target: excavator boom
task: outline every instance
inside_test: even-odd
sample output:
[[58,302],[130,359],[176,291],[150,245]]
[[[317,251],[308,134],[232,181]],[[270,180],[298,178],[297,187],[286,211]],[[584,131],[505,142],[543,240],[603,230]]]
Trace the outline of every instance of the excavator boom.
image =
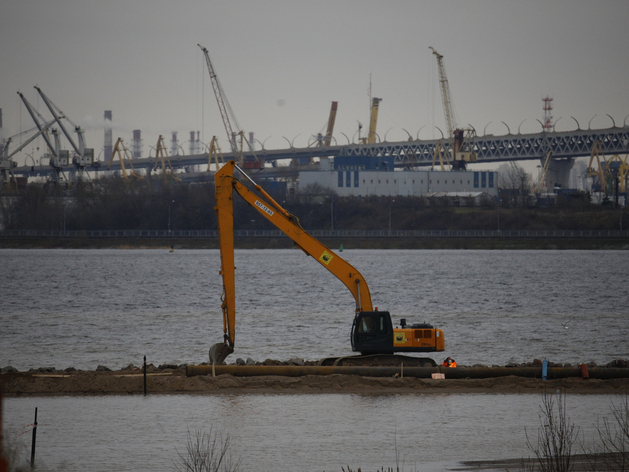
[[[234,350],[235,336],[235,279],[233,213],[233,197],[235,192],[280,230],[293,240],[295,244],[334,275],[348,288],[355,300],[355,314],[351,336],[352,350],[365,354],[392,354],[396,352],[424,352],[443,351],[445,347],[442,330],[427,324],[406,325],[406,319],[400,319],[400,327],[393,327],[390,312],[374,310],[368,285],[360,272],[350,264],[304,230],[301,226],[298,219],[283,208],[231,160],[215,173],[215,210],[217,215],[221,261],[221,272],[223,283],[222,308],[224,325],[224,341],[212,346],[210,350],[210,359],[213,364],[220,363]],[[249,189],[239,180],[233,176],[236,169],[255,187],[256,192]],[[434,361],[427,359],[420,359],[433,365]]]
[[[233,349],[235,338],[235,280],[233,218],[233,195],[234,191],[280,230],[293,240],[295,244],[339,279],[351,291],[356,303],[356,312],[372,311],[373,307],[369,288],[361,273],[350,264],[308,233],[300,226],[298,218],[292,215],[283,208],[242,170],[232,161],[228,161],[215,175],[215,195],[221,259],[221,273],[223,281],[223,291],[222,304],[224,327],[224,343],[213,346],[209,353],[213,362],[220,363]],[[233,176],[236,169],[253,184],[261,196],[249,189]]]

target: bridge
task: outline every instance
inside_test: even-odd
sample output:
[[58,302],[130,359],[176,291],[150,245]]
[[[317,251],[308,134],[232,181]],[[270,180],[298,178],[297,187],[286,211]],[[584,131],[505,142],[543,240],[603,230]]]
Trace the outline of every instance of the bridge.
[[[565,181],[574,162],[574,158],[590,156],[595,142],[600,141],[603,152],[608,155],[620,154],[629,152],[629,126],[623,123],[623,127],[614,126],[606,129],[584,130],[580,129],[562,132],[546,132],[531,134],[510,134],[500,136],[488,135],[476,137],[473,145],[479,163],[532,160],[541,160],[551,150],[553,161],[550,172],[555,172],[555,181]],[[410,169],[418,168],[432,165],[435,148],[439,140],[426,140],[412,139],[409,134],[408,141],[390,142],[386,141],[372,144],[360,144],[350,143],[332,146],[281,149],[273,150],[262,149],[255,152],[256,156],[269,164],[262,172],[269,178],[296,174],[297,168],[291,170],[276,166],[279,162],[294,160],[307,162],[314,158],[344,156],[393,156],[396,167]],[[170,157],[170,161],[174,169],[182,169],[208,164],[208,153],[192,155],[179,155]],[[13,173],[24,177],[35,176],[48,176],[54,171],[43,158],[39,164],[14,168]],[[153,169],[155,162],[154,156],[149,158],[131,160],[135,169]],[[97,166],[87,167],[91,171],[105,171],[107,163],[98,162]],[[63,168],[64,172],[71,173],[76,170],[73,164]],[[111,171],[120,170],[119,162],[114,162],[111,167]],[[234,159],[233,153],[224,153],[224,160]],[[245,152],[245,157],[253,157],[252,152]],[[447,141],[443,146],[448,147]]]

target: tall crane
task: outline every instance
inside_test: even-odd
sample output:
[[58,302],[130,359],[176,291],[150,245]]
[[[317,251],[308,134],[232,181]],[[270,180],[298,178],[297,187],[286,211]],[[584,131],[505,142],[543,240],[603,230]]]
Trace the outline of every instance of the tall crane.
[[[85,168],[94,165],[94,149],[85,147],[85,137],[84,130],[79,126],[74,123],[50,100],[38,86],[34,86],[35,90],[36,89],[66,137],[75,151],[75,155],[72,157],[72,161],[79,174],[79,178],[86,177]],[[73,126],[78,138],[78,144],[74,141],[64,125],[61,118],[65,118]]]
[[63,167],[69,164],[68,151],[61,152],[59,136],[57,130],[53,128],[52,132],[54,139],[54,145],[46,131],[45,126],[40,121],[45,119],[36,111],[20,91],[17,92],[20,97],[45,141],[48,147],[50,154],[49,163],[53,170],[53,181],[58,185],[61,181],[62,176],[65,180],[65,175],[63,171]]
[[551,161],[552,161],[552,151],[549,151],[544,161],[539,174],[537,180],[532,187],[532,193],[536,194],[542,192],[545,188],[548,192],[546,179]]
[[[143,180],[143,176],[136,172],[133,166],[131,154],[124,144],[123,139],[119,137],[114,146],[113,149],[110,160],[107,170],[110,169],[116,155],[118,156],[122,175],[128,187],[129,184],[129,176],[133,177],[138,180]],[[125,160],[127,161],[131,169],[130,173],[127,173],[125,165]]]
[[477,155],[473,149],[473,142],[475,135],[474,129],[457,129],[457,125],[452,103],[451,94],[443,60],[443,55],[439,54],[433,47],[429,47],[437,58],[440,87],[444,111],[444,116],[448,133],[449,149],[452,159],[452,170],[465,169],[466,162],[477,162]]
[[382,99],[380,98],[372,97],[371,111],[369,131],[367,139],[367,143],[372,144],[376,142],[376,133],[379,104]]
[[443,62],[443,55],[439,54],[432,46],[428,47],[431,49],[437,60],[439,77],[440,87],[444,112],[444,117],[446,121],[446,125],[448,134],[448,139],[453,140],[454,136],[454,131],[456,124],[454,114],[452,109],[450,89]]
[[383,100],[380,98],[374,97],[371,98],[370,117],[370,121],[369,130],[366,138],[360,138],[360,132],[363,126],[360,122],[358,123],[359,131],[359,141],[362,145],[367,143],[372,144],[376,142],[377,133],[376,135],[378,114],[379,108],[379,103]]
[[[260,168],[261,164],[254,152],[250,142],[244,136],[244,131],[240,128],[218,79],[211,62],[208,50],[199,44],[198,45],[203,52],[214,92],[225,130],[235,158],[239,161],[240,164],[246,167],[255,167]],[[255,164],[249,165],[245,165],[244,152],[244,142],[246,142],[250,151],[254,154]],[[230,118],[230,114],[234,120],[236,132],[233,130]],[[239,150],[238,147],[236,137],[240,135],[241,146]]]
[[337,111],[338,103],[337,101],[332,101],[332,103],[329,118],[326,132],[325,136],[323,140],[323,146],[330,146],[334,128],[336,115]]

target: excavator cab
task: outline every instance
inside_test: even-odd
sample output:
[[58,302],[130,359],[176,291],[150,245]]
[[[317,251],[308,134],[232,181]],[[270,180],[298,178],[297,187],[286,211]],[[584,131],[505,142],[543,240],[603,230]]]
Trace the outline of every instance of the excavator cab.
[[386,311],[363,311],[356,313],[353,323],[351,337],[352,350],[360,352],[362,354],[389,353],[393,353],[393,328],[390,313]]
[[392,354],[396,352],[432,352],[445,350],[443,331],[425,323],[407,326],[406,319],[400,319],[400,327],[393,327],[390,313],[385,311],[366,311],[355,314],[351,335],[352,351],[357,351],[364,355],[371,354]]

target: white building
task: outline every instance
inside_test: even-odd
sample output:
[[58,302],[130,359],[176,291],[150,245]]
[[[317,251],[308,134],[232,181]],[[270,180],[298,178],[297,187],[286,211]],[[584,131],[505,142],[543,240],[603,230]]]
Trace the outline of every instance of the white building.
[[438,193],[446,193],[474,197],[481,193],[492,197],[497,195],[498,179],[498,173],[494,171],[385,171],[369,170],[333,169],[316,171],[299,171],[299,193],[304,192],[309,185],[317,184],[332,189],[340,196],[428,196]]

